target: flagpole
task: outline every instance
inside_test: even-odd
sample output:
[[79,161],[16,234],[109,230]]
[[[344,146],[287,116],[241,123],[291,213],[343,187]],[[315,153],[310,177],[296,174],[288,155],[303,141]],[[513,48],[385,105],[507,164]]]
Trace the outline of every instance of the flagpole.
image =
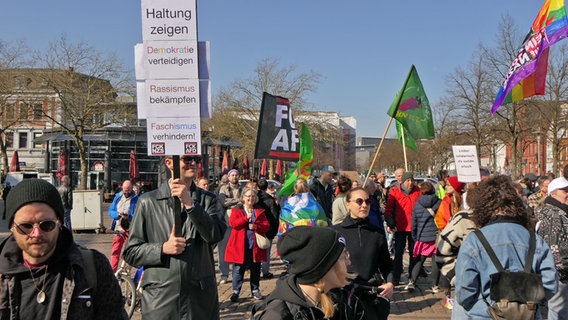
[[404,127],[403,126],[401,132],[402,138],[402,142],[404,158],[405,166],[405,171],[408,171],[407,158],[406,150],[405,137],[404,133],[405,133]]
[[[368,171],[363,184],[363,188],[364,188],[368,180],[368,178],[372,169],[374,165],[379,152],[384,141],[393,119],[395,117],[403,95],[404,95],[404,91],[400,93],[400,94],[397,98],[396,107],[390,119],[386,129],[384,133],[380,143],[378,147],[371,165]],[[415,68],[413,64],[404,82],[403,89],[402,88],[403,91],[406,86],[406,85],[410,78],[412,73],[412,70]]]
[[363,185],[363,189],[365,187],[369,177],[371,171],[374,166],[376,160],[380,151],[384,141],[386,137],[386,135],[389,129],[392,122],[393,118],[391,117],[385,130],[378,147],[377,148],[376,152],[370,167],[368,171],[367,172]]

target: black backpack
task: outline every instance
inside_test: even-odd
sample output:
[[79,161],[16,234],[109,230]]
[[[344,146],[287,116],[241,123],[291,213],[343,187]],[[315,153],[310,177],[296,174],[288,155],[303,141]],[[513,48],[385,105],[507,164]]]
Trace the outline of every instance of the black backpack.
[[538,304],[544,300],[544,288],[542,282],[542,275],[531,272],[534,256],[536,244],[536,237],[534,231],[530,231],[530,240],[524,270],[513,272],[505,270],[483,234],[480,230],[473,230],[487,252],[498,271],[497,273],[490,275],[491,280],[490,285],[490,297],[495,303],[491,306],[484,295],[482,297],[488,307],[487,309],[488,313],[492,319],[507,319],[530,320],[534,319]]

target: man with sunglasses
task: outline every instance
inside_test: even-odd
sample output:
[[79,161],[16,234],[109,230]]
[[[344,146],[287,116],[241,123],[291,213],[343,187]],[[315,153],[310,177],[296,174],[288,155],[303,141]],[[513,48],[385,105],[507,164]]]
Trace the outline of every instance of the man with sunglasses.
[[[194,182],[201,157],[183,155],[178,163],[171,157],[166,157],[165,164],[173,176],[174,166],[179,166],[180,178],[172,178],[157,189],[143,194],[138,201],[130,230],[129,239],[122,256],[128,264],[138,267],[144,266],[142,305],[142,318],[146,320],[151,319],[204,319],[219,320],[219,306],[213,258],[213,246],[222,239],[226,229],[222,207],[213,193],[198,188]],[[181,235],[177,236],[175,232],[174,198],[178,198],[181,203]]]
[[[80,249],[73,239],[73,235],[69,229],[62,227],[64,222],[64,209],[58,190],[47,181],[39,179],[25,179],[13,188],[7,199],[7,212],[11,235],[0,244],[0,272],[2,276],[0,282],[0,319],[127,319],[120,287],[104,254],[94,250]],[[95,273],[96,285],[92,286],[92,273],[87,274],[88,270]]]

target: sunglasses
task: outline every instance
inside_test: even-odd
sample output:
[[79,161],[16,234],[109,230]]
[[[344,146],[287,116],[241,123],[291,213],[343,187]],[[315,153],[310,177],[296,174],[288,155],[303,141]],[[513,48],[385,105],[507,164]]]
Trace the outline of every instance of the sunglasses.
[[372,200],[369,198],[365,199],[359,198],[350,202],[355,202],[356,204],[360,206],[364,203],[368,205],[370,205]]
[[185,156],[187,157],[180,158],[180,161],[182,161],[186,164],[197,163],[195,164],[201,163],[202,159],[201,157],[189,157]]
[[46,232],[50,232],[54,230],[57,226],[57,220],[45,220],[35,224],[29,223],[24,223],[20,224],[14,223],[19,233],[23,235],[28,235],[32,233],[36,225],[38,226],[41,231]]

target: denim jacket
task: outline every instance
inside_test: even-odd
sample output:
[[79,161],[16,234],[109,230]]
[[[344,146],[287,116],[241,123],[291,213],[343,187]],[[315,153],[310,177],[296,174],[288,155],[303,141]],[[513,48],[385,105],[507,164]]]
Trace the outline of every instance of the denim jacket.
[[[487,306],[483,300],[484,296],[489,303],[493,304],[490,298],[490,275],[497,273],[497,270],[475,234],[471,233],[462,244],[458,256],[456,267],[455,296],[456,303],[461,305],[453,310],[452,319],[488,319]],[[529,232],[525,227],[513,221],[504,219],[492,222],[481,229],[504,268],[513,271],[519,271],[523,270],[529,245]],[[548,245],[540,236],[536,235],[536,248],[532,271],[542,275],[542,280],[545,291],[546,299],[550,299],[556,292],[558,287],[558,278],[552,254]],[[537,319],[540,319],[540,312],[537,312]]]

